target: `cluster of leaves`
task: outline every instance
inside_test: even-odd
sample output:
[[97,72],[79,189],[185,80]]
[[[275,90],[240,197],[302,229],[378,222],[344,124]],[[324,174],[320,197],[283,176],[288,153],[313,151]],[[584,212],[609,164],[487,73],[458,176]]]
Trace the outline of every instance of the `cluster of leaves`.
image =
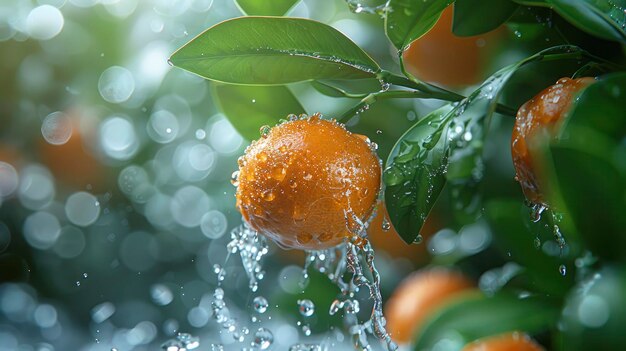
[[[557,60],[570,60],[580,67],[574,77],[594,70],[606,73],[599,81],[583,92],[573,107],[561,141],[547,147],[542,158],[552,190],[548,196],[563,215],[550,222],[550,236],[553,226],[567,234],[567,250],[558,257],[547,256],[535,249],[529,231],[542,232],[545,219],[534,227],[524,216],[520,202],[492,201],[484,205],[484,214],[495,233],[503,233],[495,241],[525,268],[519,279],[530,282],[521,286],[537,294],[536,298],[523,300],[504,294],[496,298],[474,297],[451,306],[422,333],[415,349],[429,349],[447,329],[453,328],[466,341],[508,330],[523,330],[531,333],[542,332],[555,328],[565,296],[572,293],[572,286],[595,270],[599,257],[602,262],[622,262],[626,252],[626,216],[626,151],[623,140],[626,133],[626,112],[625,108],[626,76],[620,68],[573,45],[554,46],[499,70],[466,97],[420,81],[406,72],[402,59],[402,50],[430,30],[448,6],[454,5],[453,33],[459,36],[471,36],[491,31],[519,15],[521,9],[538,8],[553,12],[588,35],[626,45],[626,0],[486,0],[478,3],[468,0],[391,0],[365,10],[383,16],[385,33],[398,54],[400,75],[383,69],[363,50],[340,32],[328,25],[308,19],[282,17],[298,0],[236,0],[246,16],[222,22],[208,29],[173,54],[170,61],[176,66],[211,80],[215,100],[238,131],[250,141],[258,136],[259,125],[274,125],[287,114],[307,113],[286,84],[308,82],[321,93],[331,97],[356,99],[354,106],[337,119],[344,122],[380,99],[433,98],[448,101],[446,105],[421,118],[398,139],[385,164],[385,200],[393,226],[407,243],[418,241],[420,229],[446,186],[474,191],[482,178],[482,153],[493,114],[512,114],[511,109],[498,103],[513,75],[528,65]],[[565,349],[585,348],[602,337],[606,345],[613,345],[600,332],[587,339],[579,324],[568,329],[580,337],[555,342]],[[365,93],[346,91],[338,81],[369,79],[380,81],[380,89]],[[554,268],[564,262],[571,266],[576,258],[580,273],[563,276]],[[625,274],[606,273],[620,292],[626,291]],[[608,324],[622,323],[620,319],[611,319]],[[581,302],[574,296],[569,304]]]

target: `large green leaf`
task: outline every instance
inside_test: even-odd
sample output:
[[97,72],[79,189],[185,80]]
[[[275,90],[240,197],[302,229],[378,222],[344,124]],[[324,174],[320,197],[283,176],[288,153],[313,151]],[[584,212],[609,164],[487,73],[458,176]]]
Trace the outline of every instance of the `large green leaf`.
[[626,112],[623,95],[626,91],[626,73],[622,72],[608,76],[585,89],[572,106],[566,123],[563,127],[560,139],[556,144],[550,146],[548,162],[543,168],[549,170],[546,184],[550,184],[551,203],[555,203],[558,210],[564,211],[589,248],[597,255],[604,258],[622,260],[626,257],[626,238],[623,234],[626,227],[626,179],[626,144],[622,143],[626,135]]
[[354,79],[374,77],[380,68],[367,54],[348,38],[332,27],[312,20],[296,18],[270,17],[242,17],[222,22],[208,29],[186,44],[171,56],[170,61],[173,65],[209,79],[228,83],[258,85],[282,84],[315,79]]
[[626,0],[546,0],[560,15],[579,28],[591,34],[605,39],[626,42],[626,33],[625,29],[626,23]]
[[544,217],[543,221],[539,223],[532,223],[528,215],[528,209],[518,201],[513,200],[507,201],[490,201],[485,208],[485,214],[493,233],[495,245],[499,250],[511,260],[523,266],[525,282],[523,287],[532,291],[540,291],[555,296],[564,296],[573,284],[575,276],[572,270],[563,276],[560,271],[560,265],[565,264],[566,268],[571,265],[574,256],[578,256],[573,248],[579,246],[577,238],[570,232],[566,237],[566,241],[571,249],[566,256],[562,257],[549,256],[543,252],[536,246],[535,239],[539,239],[541,242],[552,239],[552,232],[550,227],[546,227],[547,213]]
[[605,76],[584,90],[573,103],[563,128],[565,132],[568,125],[583,126],[594,130],[608,137],[616,142],[620,142],[626,135],[626,111],[624,102],[626,98],[626,72],[620,72]]
[[386,187],[385,198],[390,218],[395,228],[405,242],[411,243],[418,237],[419,231],[440,194],[447,180],[459,182],[468,179],[480,178],[480,166],[484,132],[484,124],[488,122],[496,107],[499,95],[505,83],[516,70],[531,59],[527,59],[498,71],[467,98],[453,108],[447,106],[437,110],[420,120],[400,138],[389,155],[383,176]]
[[385,30],[388,37],[397,49],[402,51],[413,41],[428,32],[435,24],[441,15],[442,11],[454,1],[452,0],[430,0],[426,1],[406,0],[390,0],[387,9],[385,20]]
[[479,3],[473,0],[456,0],[454,7],[454,16],[452,29],[453,33],[459,36],[469,36],[478,35],[495,29],[504,23],[513,13],[518,8],[517,4],[509,0],[484,0]]
[[523,331],[531,334],[541,332],[551,328],[558,319],[559,312],[556,306],[544,300],[532,297],[526,298],[519,298],[506,294],[501,294],[490,297],[474,294],[461,299],[445,307],[429,319],[427,323],[415,337],[414,351],[433,350],[460,351],[465,344],[480,338],[515,331]]
[[385,200],[390,219],[397,231],[405,242],[410,243],[417,239],[421,228],[445,184],[445,174],[449,152],[449,142],[447,137],[452,107],[447,105],[421,119],[400,138],[390,153],[384,174],[385,190]]
[[[623,235],[626,227],[626,178],[623,171],[614,164],[613,156],[626,154],[626,147],[613,144],[587,129],[570,128],[570,132],[579,134],[577,141],[569,140],[552,146],[550,151],[553,161],[554,182],[558,185],[559,195],[563,202],[563,207],[558,209],[566,211],[587,245],[595,254],[604,258],[624,260],[626,252],[626,236]],[[594,147],[589,147],[588,143],[593,143]]]
[[283,86],[247,86],[224,84],[217,83],[212,85],[212,89],[214,100],[238,132],[245,138],[249,140],[259,139],[259,128],[264,125],[272,126],[278,123],[279,119],[284,119],[290,114],[294,114],[298,115],[306,112],[299,102],[287,87]]
[[248,15],[263,16],[281,16],[287,13],[299,0],[270,0],[272,1],[264,0],[234,0],[244,14]]

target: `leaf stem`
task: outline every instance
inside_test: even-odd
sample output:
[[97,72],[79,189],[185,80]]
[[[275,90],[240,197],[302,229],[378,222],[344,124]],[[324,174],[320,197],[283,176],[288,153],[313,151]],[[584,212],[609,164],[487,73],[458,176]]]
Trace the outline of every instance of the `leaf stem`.
[[[434,85],[396,75],[390,72],[382,70],[379,78],[388,83],[414,89],[429,95],[423,98],[431,98],[453,102],[461,101],[467,97],[456,93],[436,86]],[[496,112],[504,115],[515,116],[517,111],[510,107],[500,104],[496,105]]]

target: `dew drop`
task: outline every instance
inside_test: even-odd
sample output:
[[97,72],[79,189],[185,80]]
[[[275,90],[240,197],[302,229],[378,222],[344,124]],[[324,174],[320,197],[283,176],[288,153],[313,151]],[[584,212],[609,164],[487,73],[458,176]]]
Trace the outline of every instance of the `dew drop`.
[[271,127],[267,125],[262,125],[259,130],[260,134],[261,137],[266,138],[270,132],[271,131]]
[[567,269],[565,265],[563,264],[562,263],[559,267],[559,273],[563,276],[565,276],[567,273]]
[[276,180],[280,182],[285,178],[286,174],[286,169],[283,167],[278,167],[272,170],[272,177]]
[[273,342],[274,340],[273,333],[272,335],[271,331],[265,328],[260,328],[254,333],[253,346],[257,346],[260,350],[264,350],[269,348]]
[[297,301],[299,309],[300,314],[305,317],[309,317],[313,315],[315,311],[315,306],[313,302],[311,300],[307,299],[302,299]]
[[391,228],[391,224],[387,217],[385,216],[382,221],[382,230],[386,232],[390,230]]
[[268,303],[267,299],[262,296],[258,296],[254,298],[253,303],[253,307],[256,312],[261,314],[266,312],[268,308]]
[[276,198],[276,194],[272,191],[267,191],[269,192],[264,193],[263,198],[263,200],[270,202],[274,200]]

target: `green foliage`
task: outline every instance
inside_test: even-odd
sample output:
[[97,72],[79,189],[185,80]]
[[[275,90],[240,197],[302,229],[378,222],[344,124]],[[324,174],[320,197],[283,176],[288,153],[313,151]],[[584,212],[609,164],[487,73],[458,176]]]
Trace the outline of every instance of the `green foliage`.
[[416,337],[413,351],[432,350],[442,340],[447,340],[444,350],[451,351],[460,351],[465,344],[483,337],[514,331],[522,330],[532,333],[548,330],[558,320],[559,310],[547,300],[532,297],[526,298],[521,298],[506,294],[498,294],[492,297],[488,297],[476,293],[456,300],[438,311],[427,323]]
[[276,17],[243,17],[222,22],[210,28],[182,47],[171,56],[170,61],[173,65],[209,79],[227,83],[257,85],[283,84],[314,79],[355,79],[373,77],[379,71],[379,67],[368,55],[349,39],[332,27],[312,20]]
[[[522,204],[516,201],[495,200],[488,203],[485,210],[485,214],[494,234],[495,245],[501,252],[515,262],[524,267],[523,275],[525,279],[521,287],[534,291],[539,291],[554,296],[564,296],[573,284],[574,280],[574,274],[568,274],[564,276],[559,272],[560,265],[572,267],[573,259],[571,254],[567,257],[555,257],[544,254],[541,250],[541,244],[552,238],[551,226],[545,226],[546,219],[539,223],[531,223],[528,209]],[[575,238],[568,236],[568,246],[575,247]]]
[[[343,34],[328,25],[307,19],[272,17],[244,17],[222,22],[199,35],[172,55],[171,62],[178,67],[215,81],[238,84],[213,84],[213,95],[222,111],[245,138],[255,139],[261,125],[273,125],[288,114],[306,112],[286,84],[310,80],[315,91],[328,97],[360,99],[350,107],[337,118],[344,123],[360,113],[363,120],[369,107],[384,100],[397,102],[401,99],[438,99],[444,102],[389,139],[396,141],[387,158],[384,174],[385,200],[391,222],[404,241],[413,244],[434,206],[451,207],[441,196],[447,189],[465,212],[470,201],[476,211],[449,225],[462,227],[474,219],[473,214],[483,215],[494,236],[487,253],[499,257],[474,268],[476,275],[503,264],[499,260],[513,261],[520,267],[518,273],[493,298],[473,293],[435,313],[416,337],[415,350],[430,349],[446,338],[451,342],[449,350],[458,350],[466,343],[478,338],[514,330],[562,338],[556,344],[566,351],[580,346],[565,339],[577,334],[600,338],[571,319],[560,333],[555,330],[564,298],[571,296],[562,316],[569,319],[585,298],[580,290],[571,290],[585,276],[612,261],[623,261],[626,256],[625,218],[626,206],[626,111],[623,97],[626,92],[626,73],[609,73],[582,92],[572,105],[557,142],[542,143],[541,175],[547,185],[545,192],[553,209],[536,222],[531,221],[518,188],[483,204],[482,173],[490,172],[482,158],[493,129],[511,127],[505,120],[514,116],[516,111],[499,103],[519,104],[519,96],[506,96],[511,85],[517,85],[513,93],[528,98],[538,93],[537,87],[555,77],[545,77],[548,70],[576,72],[575,76],[625,70],[611,61],[626,61],[623,52],[602,58],[569,43],[563,34],[569,30],[586,37],[574,27],[594,36],[594,45],[600,38],[626,43],[624,28],[626,0],[491,0],[480,2],[465,0],[390,0],[387,5],[362,9],[360,3],[349,2],[355,12],[382,14],[388,41],[399,53],[431,29],[446,8],[454,2],[454,22],[450,31],[459,36],[479,35],[506,24],[515,30],[524,27],[524,37],[510,44],[509,51],[514,53],[497,61],[511,63],[493,74],[467,97],[395,72],[404,71],[402,60],[378,63]],[[296,1],[267,2],[238,0],[239,6],[248,14],[283,15]],[[555,234],[563,234],[566,244],[556,253],[545,248],[556,244]],[[389,123],[400,115],[377,115],[378,120],[368,120],[363,124]],[[506,186],[514,185],[511,169],[501,166],[499,178],[511,177]],[[508,139],[494,148],[506,150],[506,162],[510,163]],[[524,68],[535,62],[548,62],[535,72]],[[522,60],[516,59],[519,52],[538,53]],[[614,325],[611,318],[607,328],[610,333]],[[527,299],[510,294],[523,292]],[[603,51],[591,45],[590,52]],[[504,197],[515,192],[516,199]],[[369,83],[381,84],[370,89]],[[566,68],[559,67],[568,59]]]
[[626,271],[623,266],[608,266],[581,282],[578,286],[574,288],[566,303],[562,313],[562,322],[559,335],[557,339],[557,349],[571,351],[596,350],[620,350],[624,348],[624,326],[626,322],[626,304],[624,304],[624,296],[626,296]]
[[504,23],[513,13],[518,7],[517,3],[507,0],[492,0],[482,1],[480,6],[476,6],[476,2],[472,0],[456,0],[454,4],[454,16],[452,29],[453,33],[459,36],[469,36],[478,35],[495,29]]
[[390,0],[389,3],[391,10],[387,12],[385,19],[385,30],[387,35],[396,48],[401,51],[403,50],[412,42],[428,32],[432,28],[439,18],[444,9],[454,1],[452,0],[438,0],[424,1],[402,0]]
[[[482,152],[484,132],[496,107],[499,95],[503,87],[516,70],[528,63],[544,59],[546,55],[571,54],[580,51],[568,46],[550,49],[502,69],[488,79],[466,99],[451,109],[440,109],[425,117],[419,121],[401,137],[388,158],[384,175],[386,187],[385,198],[391,221],[398,232],[407,243],[411,243],[419,236],[419,231],[440,194],[447,180],[459,182],[480,179],[480,156]],[[449,159],[454,160],[454,164],[449,164]]]
[[625,11],[626,11],[626,0],[546,0],[559,14],[581,29],[591,34],[605,39],[626,42],[626,31],[624,30],[626,23]]
[[270,1],[262,0],[235,0],[236,3],[245,15],[266,16],[281,16],[285,14],[299,2],[299,0],[274,0]]
[[[214,100],[239,133],[248,140],[253,140],[258,139],[260,126],[266,125],[273,126],[278,123],[280,119],[284,119],[290,114],[301,114],[306,112],[299,102],[287,87],[281,86],[251,86],[233,85],[216,83],[212,85],[212,89]],[[280,101],[279,105],[275,101]]]
[[450,106],[446,105],[421,119],[402,136],[390,154],[384,174],[384,182],[386,186],[385,199],[390,218],[394,226],[405,242],[411,243],[419,237],[419,232],[445,184],[445,169],[449,152],[448,132],[450,120],[450,112],[455,110]]

